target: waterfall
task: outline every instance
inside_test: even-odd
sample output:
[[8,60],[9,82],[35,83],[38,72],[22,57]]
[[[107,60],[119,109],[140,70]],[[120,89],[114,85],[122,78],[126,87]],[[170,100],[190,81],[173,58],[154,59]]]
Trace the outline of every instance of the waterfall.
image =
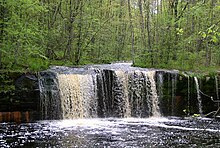
[[59,86],[57,78],[57,74],[49,71],[44,71],[46,72],[41,72],[39,78],[40,97],[41,99],[40,98],[41,113],[42,119],[63,119],[62,114],[61,104],[61,100],[59,96]]
[[146,117],[153,116],[158,117],[160,116],[159,101],[157,93],[155,78],[155,71],[143,71],[138,70],[131,72],[129,75],[128,92],[129,90],[129,102],[131,110],[131,116],[136,117]]
[[58,75],[58,80],[60,92],[60,98],[62,106],[61,105],[63,112],[63,116],[65,119],[76,118],[86,118],[97,117],[97,101],[95,96],[96,92],[95,93],[96,88],[94,87],[96,87],[93,83],[93,76],[91,75],[70,74],[69,74],[62,74]]
[[128,90],[128,75],[127,73],[123,71],[118,70],[116,71],[115,72],[115,73],[117,77],[117,83],[115,83],[120,85],[118,86],[122,88],[121,89],[117,89],[117,87],[114,91],[116,100],[118,98],[122,99],[120,100],[122,101],[118,100],[118,102],[120,101],[119,107],[120,106],[122,107],[120,113],[123,113],[119,116],[127,117],[131,117],[131,110],[129,101]]
[[158,85],[158,90],[159,88],[158,92],[158,96],[161,100],[163,97],[163,89],[164,85],[163,87],[164,83],[163,73],[158,73],[157,77],[158,83],[157,81]]
[[144,109],[147,103],[147,100],[145,103],[144,100],[146,100],[146,96],[145,93],[148,93],[144,89],[146,78],[142,72],[138,70],[137,70],[130,73],[129,88],[129,95],[130,101],[129,101],[131,105],[131,115],[136,117],[147,116],[149,113],[150,112],[149,109],[148,109],[149,112],[147,113],[147,110],[146,113]]
[[159,102],[157,94],[156,85],[154,78],[155,76],[155,71],[149,71],[151,72],[147,72],[147,76],[148,76],[151,83],[151,87],[152,95],[151,93],[152,101],[152,116],[157,117],[161,116],[159,106]]
[[114,64],[116,65],[102,65],[104,66],[95,65],[90,67],[78,68],[55,67],[40,73],[39,80],[41,96],[42,119],[62,119],[85,118],[110,117],[118,117],[122,118],[127,117],[148,117],[153,116],[157,117],[161,116],[160,111],[155,79],[156,75],[156,70],[151,70],[131,67],[126,65]]
[[172,102],[172,115],[176,114],[175,113],[176,108],[175,104],[176,98],[175,99],[176,95],[176,91],[177,79],[177,75],[178,74],[174,73],[171,75],[172,81],[171,80],[172,86],[171,84],[172,88],[171,92]]
[[196,87],[197,95],[198,104],[199,114],[202,115],[203,115],[202,106],[202,101],[200,93],[199,85],[198,78],[196,77],[194,77]]
[[114,105],[113,94],[113,84],[114,78],[113,80],[114,74],[115,73],[111,70],[104,70],[96,69],[97,75],[97,91],[98,109],[98,116],[101,117],[109,117],[107,116],[112,115],[112,112],[111,112]]
[[188,94],[187,99],[187,107],[188,111],[187,109],[188,116],[190,113],[190,78],[191,77],[187,76],[187,96]]

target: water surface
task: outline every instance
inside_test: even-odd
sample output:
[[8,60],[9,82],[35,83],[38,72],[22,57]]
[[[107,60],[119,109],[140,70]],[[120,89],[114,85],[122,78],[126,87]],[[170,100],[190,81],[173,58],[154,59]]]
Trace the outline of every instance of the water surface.
[[[59,148],[74,147],[96,147],[100,148],[107,147],[119,148],[148,147],[220,147],[220,130],[219,121],[215,120],[212,123],[212,120],[204,118],[185,118],[169,117],[167,118],[109,118],[103,119],[99,118],[95,119],[86,119],[64,120],[43,121],[39,121],[31,123],[22,123],[18,124],[14,123],[0,123],[0,147],[55,147]],[[207,128],[205,127],[210,123],[211,123]]]

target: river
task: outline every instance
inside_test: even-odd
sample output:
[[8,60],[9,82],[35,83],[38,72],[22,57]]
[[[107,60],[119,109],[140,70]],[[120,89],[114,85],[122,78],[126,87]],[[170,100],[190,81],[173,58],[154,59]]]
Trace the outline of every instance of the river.
[[165,148],[166,147],[220,147],[220,127],[219,125],[220,121],[206,118],[193,118],[165,117],[155,118],[100,118],[86,119],[64,120],[37,121],[29,123],[0,123],[0,147],[40,147],[63,148],[76,148],[80,147],[85,148],[92,147],[101,148],[105,147],[108,148],[134,148],[157,147]]

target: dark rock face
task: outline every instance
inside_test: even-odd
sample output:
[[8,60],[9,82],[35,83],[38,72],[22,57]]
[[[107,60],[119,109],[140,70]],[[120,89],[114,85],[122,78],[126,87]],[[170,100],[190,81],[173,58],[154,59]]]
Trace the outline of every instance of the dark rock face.
[[25,74],[23,74],[15,80],[15,89],[18,90],[29,90],[31,91],[40,89],[38,87],[38,79],[36,75],[35,74],[27,73]]
[[[7,112],[22,111],[24,112],[29,111],[33,111],[38,112],[39,110],[39,100],[40,100],[38,83],[38,79],[36,74],[27,73],[21,74],[23,73],[13,73],[7,72],[9,73],[3,75],[7,76],[7,77],[1,80],[2,84],[9,87],[9,85],[11,89],[4,90],[0,92],[0,112]],[[40,115],[35,115],[35,117],[39,116]],[[10,83],[6,83],[10,81]]]
[[[220,76],[203,76],[198,78],[198,88],[199,88],[197,93],[197,89],[195,81],[195,76],[190,76],[179,74],[181,73],[175,74],[169,72],[159,71],[158,70],[156,80],[157,78],[157,89],[160,101],[160,109],[164,116],[181,116],[188,115],[199,114],[199,107],[201,107],[202,112],[202,116],[204,116],[209,113],[218,109],[219,94],[219,83]],[[200,96],[201,106],[199,106],[198,101],[198,92]]]
[[[61,106],[60,108],[61,101],[59,98],[59,86],[56,78],[56,74],[49,71],[44,71],[46,72],[40,72],[39,75],[39,81],[40,91],[41,91],[40,95],[41,101],[40,99],[41,109],[41,119],[62,119],[61,115],[62,113]],[[54,91],[49,91],[49,90],[53,90]]]

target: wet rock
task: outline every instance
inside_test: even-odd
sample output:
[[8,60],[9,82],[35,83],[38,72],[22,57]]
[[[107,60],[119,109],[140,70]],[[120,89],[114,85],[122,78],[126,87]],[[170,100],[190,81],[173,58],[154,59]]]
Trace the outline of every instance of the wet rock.
[[37,111],[39,108],[39,101],[40,99],[38,83],[38,79],[36,74],[26,73],[10,72],[6,72],[8,73],[4,73],[5,78],[0,81],[2,85],[6,87],[6,85],[8,89],[3,89],[0,93],[0,112],[2,111],[6,112],[11,111]]
[[26,74],[23,74],[15,80],[15,89],[18,90],[37,90],[38,88],[38,79],[36,75],[34,74],[28,73],[24,73]]

